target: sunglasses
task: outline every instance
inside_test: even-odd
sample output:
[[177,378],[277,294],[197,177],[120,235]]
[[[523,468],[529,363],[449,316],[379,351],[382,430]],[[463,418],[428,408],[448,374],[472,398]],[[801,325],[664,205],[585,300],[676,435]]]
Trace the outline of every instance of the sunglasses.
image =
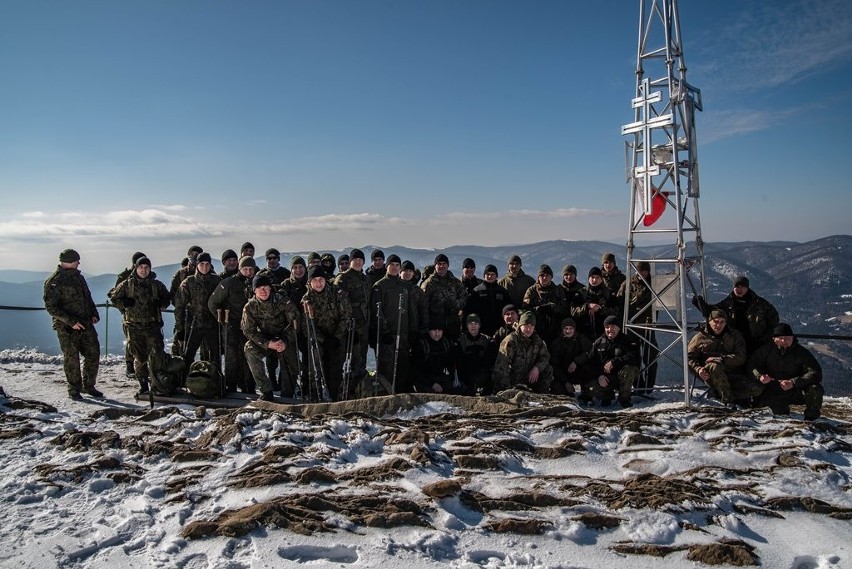
[[281,258],[278,256],[271,256],[267,257],[267,260],[278,260]]

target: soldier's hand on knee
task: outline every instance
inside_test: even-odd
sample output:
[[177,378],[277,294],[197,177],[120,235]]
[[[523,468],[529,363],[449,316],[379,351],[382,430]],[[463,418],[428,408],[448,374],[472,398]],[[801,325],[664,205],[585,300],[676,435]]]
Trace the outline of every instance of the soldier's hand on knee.
[[793,388],[794,386],[793,382],[790,380],[781,380],[780,379],[779,384],[782,389],[782,390],[787,391]]
[[598,379],[598,382],[601,387],[606,387],[610,384],[608,378],[604,375],[600,375]]

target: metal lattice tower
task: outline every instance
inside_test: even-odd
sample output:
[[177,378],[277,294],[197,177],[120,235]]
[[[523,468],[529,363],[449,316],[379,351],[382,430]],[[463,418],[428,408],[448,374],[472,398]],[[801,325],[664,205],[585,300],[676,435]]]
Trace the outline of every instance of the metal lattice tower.
[[[700,91],[686,81],[686,66],[683,55],[677,0],[641,0],[636,75],[636,95],[632,102],[634,121],[622,127],[622,134],[633,138],[626,142],[627,160],[627,177],[631,190],[631,203],[626,268],[628,282],[635,276],[650,286],[652,299],[632,315],[628,312],[629,294],[625,302],[625,332],[639,337],[643,350],[643,378],[651,364],[671,362],[682,369],[686,405],[690,403],[690,376],[687,361],[688,335],[697,323],[687,320],[687,289],[696,294],[691,275],[697,271],[702,287],[704,282],[704,260],[698,204],[699,192],[697,146],[694,117],[696,110],[702,111]],[[645,261],[651,265],[650,283],[638,274],[637,263]],[[653,318],[649,324],[635,315],[650,312]],[[646,253],[638,255],[635,248],[642,248]]]

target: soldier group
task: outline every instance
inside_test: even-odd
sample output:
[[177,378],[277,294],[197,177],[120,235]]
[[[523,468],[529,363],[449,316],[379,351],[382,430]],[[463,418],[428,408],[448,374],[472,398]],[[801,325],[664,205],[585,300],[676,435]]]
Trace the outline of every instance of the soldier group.
[[[148,356],[164,347],[161,311],[173,303],[175,316],[172,351],[190,363],[199,351],[201,359],[219,363],[223,351],[225,389],[259,394],[261,399],[273,401],[277,390],[283,398],[339,399],[408,391],[466,394],[487,394],[515,386],[541,393],[577,395],[579,403],[609,405],[616,397],[622,407],[630,407],[633,393],[650,393],[656,380],[656,341],[651,332],[640,338],[621,333],[622,321],[652,322],[650,264],[639,261],[636,275],[628,282],[609,252],[589,271],[587,285],[579,283],[575,266],[566,264],[557,285],[551,267],[541,264],[535,278],[523,271],[521,257],[511,256],[501,279],[495,265],[487,265],[479,279],[473,259],[463,261],[461,280],[451,273],[447,256],[441,253],[421,273],[412,262],[372,250],[368,268],[364,252],[356,248],[336,261],[330,253],[292,257],[289,269],[281,266],[279,250],[267,249],[264,268],[256,266],[254,245],[245,242],[239,253],[229,249],[221,255],[223,272],[214,273],[210,254],[193,245],[167,290],[151,271],[151,262],[141,251],[133,255],[132,266],[119,276],[109,298],[122,311],[132,369],[143,394],[149,389]],[[725,404],[767,404],[777,413],[789,412],[790,402],[806,402],[806,419],[818,418],[822,396],[820,364],[796,341],[788,325],[779,323],[776,309],[749,289],[747,279],[740,277],[729,297],[712,307],[698,296],[694,302],[708,319],[689,344],[689,364],[697,376],[714,388]],[[82,392],[100,396],[95,387],[98,347],[93,325],[99,317],[79,269],[79,254],[68,249],[60,254],[60,266],[45,284],[45,300],[61,342],[71,397],[78,398]],[[367,371],[367,354],[372,347],[377,362],[374,374]],[[85,361],[82,375],[78,366],[81,353]]]

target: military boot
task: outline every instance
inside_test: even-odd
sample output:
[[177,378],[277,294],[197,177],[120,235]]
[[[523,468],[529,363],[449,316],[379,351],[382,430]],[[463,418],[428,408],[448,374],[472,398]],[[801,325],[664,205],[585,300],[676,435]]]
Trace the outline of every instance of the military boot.
[[138,380],[140,388],[137,394],[140,395],[145,395],[149,394],[149,383],[147,378],[139,378]]

